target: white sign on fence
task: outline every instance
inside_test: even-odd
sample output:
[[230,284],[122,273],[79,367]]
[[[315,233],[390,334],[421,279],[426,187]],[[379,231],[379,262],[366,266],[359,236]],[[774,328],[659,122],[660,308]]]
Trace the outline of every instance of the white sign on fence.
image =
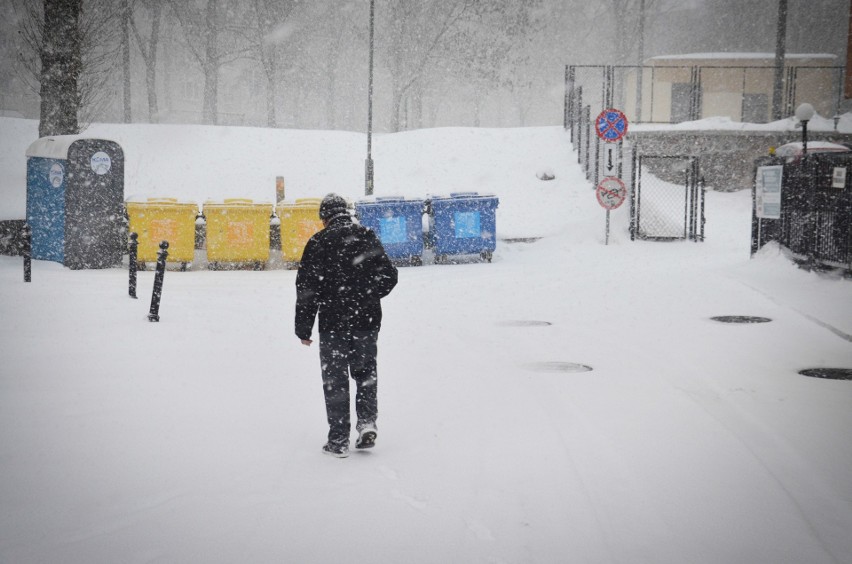
[[783,166],[779,165],[757,167],[756,183],[756,196],[755,200],[756,207],[755,211],[758,218],[771,219],[780,219],[781,215],[781,195]]
[[834,167],[832,177],[832,188],[837,188],[841,189],[845,188],[846,182],[847,171],[846,167]]

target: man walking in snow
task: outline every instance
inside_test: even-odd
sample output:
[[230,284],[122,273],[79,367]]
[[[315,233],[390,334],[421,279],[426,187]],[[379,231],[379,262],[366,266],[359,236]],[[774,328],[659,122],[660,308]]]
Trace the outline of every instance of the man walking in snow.
[[309,240],[305,247],[296,280],[297,295],[295,321],[295,333],[304,345],[310,346],[315,316],[319,313],[320,358],[329,431],[327,443],[322,452],[338,457],[348,457],[350,426],[349,376],[356,382],[356,405],[358,438],[355,445],[357,449],[373,448],[377,435],[377,342],[382,316],[380,300],[389,294],[397,282],[397,271],[374,232],[353,222],[344,199],[336,194],[328,194],[321,202],[319,216],[325,227]]

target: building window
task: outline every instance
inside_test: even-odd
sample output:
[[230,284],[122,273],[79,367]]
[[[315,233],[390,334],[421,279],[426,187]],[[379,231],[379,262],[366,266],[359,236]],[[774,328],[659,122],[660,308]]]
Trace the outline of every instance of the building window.
[[671,93],[671,123],[678,123],[693,120],[691,113],[693,86],[691,83],[673,83]]
[[766,123],[769,116],[769,98],[767,94],[761,93],[743,94],[742,115],[741,121],[749,123]]

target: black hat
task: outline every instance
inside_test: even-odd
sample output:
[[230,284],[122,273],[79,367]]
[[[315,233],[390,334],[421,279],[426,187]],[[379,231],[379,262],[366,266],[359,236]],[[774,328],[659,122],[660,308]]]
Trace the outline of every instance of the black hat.
[[340,195],[334,193],[330,193],[324,197],[319,208],[319,218],[322,220],[328,220],[337,215],[345,213],[348,214],[347,207],[347,201]]

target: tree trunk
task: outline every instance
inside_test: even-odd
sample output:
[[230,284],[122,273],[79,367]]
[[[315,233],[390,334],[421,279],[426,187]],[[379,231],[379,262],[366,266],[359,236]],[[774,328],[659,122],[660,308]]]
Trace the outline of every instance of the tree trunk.
[[481,121],[481,103],[482,101],[480,88],[477,86],[474,90],[474,102],[473,100],[474,108],[474,112],[473,127],[480,127]]
[[413,86],[411,93],[411,118],[408,125],[413,128],[423,128],[423,94],[424,90],[422,81],[418,80]]
[[275,104],[278,69],[278,55],[276,51],[277,47],[273,44],[267,45],[263,38],[271,29],[272,25],[269,2],[261,3],[255,0],[253,4],[253,9],[256,20],[257,32],[260,36],[256,44],[260,62],[266,78],[266,99],[267,127],[276,128],[277,124],[276,108]]
[[146,66],[146,85],[148,102],[149,122],[154,123],[159,123],[159,114],[156,83],[156,68],[162,6],[161,2],[156,2],[153,7],[152,16],[152,23],[151,38],[148,47],[148,55],[145,60]]
[[402,112],[404,111],[405,95],[405,89],[400,85],[398,80],[395,77],[392,81],[392,108],[390,128],[390,132],[399,132],[403,127],[403,117]]
[[325,95],[326,128],[332,130],[336,128],[336,113],[335,102],[337,95],[337,82],[336,63],[339,56],[339,48],[340,42],[339,39],[332,43],[332,47],[328,52],[326,69],[326,73],[328,80]]
[[123,76],[123,111],[124,123],[132,123],[131,95],[130,40],[131,27],[130,23],[132,14],[131,9],[130,0],[122,0],[120,21],[121,23],[121,41]]
[[206,47],[203,67],[204,79],[204,86],[202,120],[205,125],[218,125],[218,53],[217,49],[218,33],[218,0],[209,0],[207,5],[206,22]]
[[79,133],[78,113],[80,102],[78,82],[82,66],[79,24],[82,0],[44,0],[44,36],[40,55],[42,67],[40,81],[41,108],[39,130],[40,137]]
[[277,128],[277,122],[275,104],[276,73],[274,67],[271,67],[267,72],[266,104],[267,108],[267,127],[273,128]]

